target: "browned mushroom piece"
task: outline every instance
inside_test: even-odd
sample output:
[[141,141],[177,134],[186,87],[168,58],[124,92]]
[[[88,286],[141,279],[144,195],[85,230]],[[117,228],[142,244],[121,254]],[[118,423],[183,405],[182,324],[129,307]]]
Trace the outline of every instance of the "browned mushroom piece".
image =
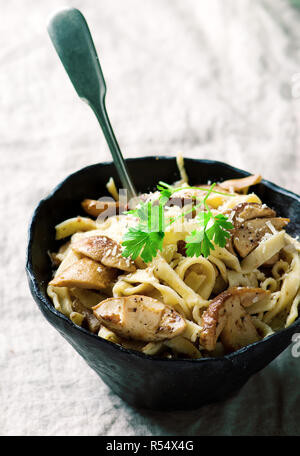
[[103,301],[93,308],[95,316],[99,319],[102,324],[122,337],[149,342],[170,339],[179,335],[183,332],[186,327],[186,323],[183,317],[170,307],[151,297],[139,295],[133,295],[126,297],[120,297],[110,298]]
[[[236,253],[234,249],[233,244],[232,236],[231,234],[230,238],[228,238],[226,243],[225,248],[232,254],[236,256]],[[235,230],[230,230],[228,231],[232,234],[232,232]]]
[[91,332],[96,333],[98,332],[100,327],[100,323],[98,319],[96,318],[91,309],[87,308],[77,299],[75,299],[72,303],[72,307],[73,311],[77,312],[83,315],[84,319],[87,324],[88,328]]
[[244,202],[239,204],[232,209],[226,212],[226,215],[231,214],[232,223],[234,224],[235,228],[239,228],[245,221],[250,220],[257,218],[271,218],[276,217],[276,212],[265,204],[261,204],[252,202]]
[[106,236],[100,235],[94,235],[96,236],[83,237],[79,238],[72,242],[72,247],[75,251],[80,253],[96,261],[100,262],[104,265],[110,267],[120,269],[124,271],[130,272],[134,272],[136,269],[134,262],[130,258],[126,258],[122,256],[122,249],[121,245],[117,242]]
[[281,218],[259,218],[255,219],[244,222],[239,229],[235,230],[233,237],[233,243],[234,247],[238,253],[242,258],[246,257],[249,253],[257,247],[262,239],[266,233],[272,233],[272,229],[268,225],[268,221],[278,232],[282,229],[289,223],[289,219]]
[[279,230],[283,229],[290,221],[288,218],[284,218],[276,217],[276,212],[267,206],[256,203],[250,203],[246,202],[238,205],[224,214],[229,216],[235,228],[231,232],[231,237],[228,241],[226,247],[232,253],[237,252],[243,259],[256,248],[266,233],[272,233],[272,229]]
[[118,215],[126,210],[126,206],[122,204],[121,206],[119,202],[109,201],[101,201],[89,199],[84,199],[81,204],[82,207],[86,213],[94,217],[97,217],[105,211],[107,211],[106,214],[108,216]]
[[210,304],[206,310],[202,313],[202,331],[200,335],[200,342],[206,350],[211,351],[215,349],[219,336],[226,350],[231,352],[243,347],[260,339],[259,335],[251,319],[250,315],[246,312],[245,308],[256,302],[262,301],[271,293],[260,288],[234,287],[218,295]]
[[82,288],[99,290],[107,288],[117,276],[118,272],[117,269],[109,268],[89,258],[82,258],[71,265],[55,277],[49,284],[50,285],[61,287],[75,287]]

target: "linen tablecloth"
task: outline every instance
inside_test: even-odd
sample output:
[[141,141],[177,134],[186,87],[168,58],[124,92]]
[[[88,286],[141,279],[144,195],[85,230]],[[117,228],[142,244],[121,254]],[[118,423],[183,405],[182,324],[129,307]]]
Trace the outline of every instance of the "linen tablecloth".
[[300,358],[293,357],[290,348],[248,382],[235,396],[224,402],[206,406],[196,411],[164,413],[136,410],[127,405],[109,390],[66,341],[46,322],[30,295],[24,270],[28,222],[38,201],[71,172],[90,164],[110,159],[108,150],[95,118],[90,109],[79,100],[47,36],[46,25],[49,15],[62,4],[79,8],[85,15],[90,26],[108,85],[107,108],[123,153],[127,157],[150,155],[176,155],[178,151],[189,157],[218,159],[253,172],[260,172],[266,178],[299,193],[300,143],[300,14],[289,1],[217,0],[66,0],[62,1],[12,0],[1,4],[0,91],[1,205],[0,382],[0,434],[5,435],[225,435],[282,435],[299,434],[300,410]]

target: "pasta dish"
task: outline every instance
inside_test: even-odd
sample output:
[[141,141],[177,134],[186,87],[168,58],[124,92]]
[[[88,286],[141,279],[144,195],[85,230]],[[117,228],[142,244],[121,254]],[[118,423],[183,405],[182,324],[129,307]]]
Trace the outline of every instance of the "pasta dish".
[[260,182],[262,176],[256,175],[215,183],[208,182],[190,187],[182,162],[179,157],[178,162],[182,180],[171,185],[160,181],[155,191],[140,195],[135,201],[125,202],[119,195],[112,178],[107,185],[113,199],[83,200],[82,207],[86,215],[65,220],[56,226],[56,239],[62,242],[58,252],[49,252],[54,271],[52,280],[48,284],[47,292],[57,310],[72,320],[75,325],[82,326],[100,337],[125,347],[149,355],[167,358],[194,358],[223,356],[264,338],[294,322],[297,317],[300,298],[300,243],[285,232],[290,219],[281,217],[252,191],[250,187]]

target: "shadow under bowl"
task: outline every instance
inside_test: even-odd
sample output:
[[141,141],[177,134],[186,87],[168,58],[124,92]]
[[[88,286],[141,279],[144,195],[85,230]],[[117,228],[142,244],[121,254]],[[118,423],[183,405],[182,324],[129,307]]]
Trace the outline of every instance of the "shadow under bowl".
[[[52,276],[51,264],[47,252],[57,250],[59,244],[55,239],[55,225],[64,220],[82,213],[80,202],[86,198],[97,199],[107,193],[105,184],[112,175],[117,185],[121,186],[113,163],[102,163],[89,166],[71,175],[55,188],[51,194],[40,202],[34,213],[30,227],[26,270],[32,295],[44,316],[76,350],[97,373],[108,386],[125,401],[134,406],[156,410],[172,410],[195,409],[202,405],[227,398],[244,384],[254,374],[266,366],[289,345],[293,334],[300,331],[300,322],[299,318],[289,327],[222,358],[204,358],[195,360],[181,359],[159,359],[131,350],[125,349],[101,338],[74,324],[65,316],[55,309],[46,292],[47,285]],[[171,183],[179,179],[175,158],[163,157],[147,157],[126,160],[139,192],[151,191],[159,180]],[[280,216],[289,217],[291,221],[287,231],[295,237],[300,226],[300,197],[270,182],[264,180],[253,188],[262,201],[276,210]],[[218,181],[246,176],[250,174],[221,162],[207,160],[185,159],[185,166],[191,185],[211,181]]]

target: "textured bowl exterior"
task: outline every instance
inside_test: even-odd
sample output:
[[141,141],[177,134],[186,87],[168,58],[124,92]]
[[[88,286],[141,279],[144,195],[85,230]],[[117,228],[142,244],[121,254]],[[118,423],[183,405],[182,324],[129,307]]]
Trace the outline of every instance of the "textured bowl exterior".
[[[41,201],[35,211],[30,226],[26,270],[32,295],[44,316],[75,349],[98,374],[107,385],[125,401],[136,407],[158,410],[173,410],[194,409],[202,405],[227,398],[244,384],[254,374],[266,366],[289,345],[293,334],[300,331],[300,318],[289,327],[263,340],[250,345],[234,353],[221,358],[204,358],[196,360],[175,360],[154,358],[134,351],[125,349],[101,338],[74,324],[66,317],[57,311],[46,293],[47,284],[51,278],[51,266],[47,251],[57,250],[59,244],[55,239],[54,225],[69,217],[73,217],[82,213],[80,202],[85,198],[97,199],[107,193],[105,185],[111,175],[120,186],[113,163],[103,163],[89,166],[71,175],[65,180],[46,198]],[[135,180],[136,187],[140,192],[151,191],[158,180],[173,182],[179,178],[175,159],[164,157],[147,157],[127,160],[128,167]],[[280,215],[291,219],[288,230],[291,235],[296,235],[300,225],[300,197],[269,182],[264,180],[253,189],[265,203],[277,210]],[[219,162],[207,160],[185,159],[185,164],[191,185],[208,181],[217,181],[247,176],[249,173]]]

